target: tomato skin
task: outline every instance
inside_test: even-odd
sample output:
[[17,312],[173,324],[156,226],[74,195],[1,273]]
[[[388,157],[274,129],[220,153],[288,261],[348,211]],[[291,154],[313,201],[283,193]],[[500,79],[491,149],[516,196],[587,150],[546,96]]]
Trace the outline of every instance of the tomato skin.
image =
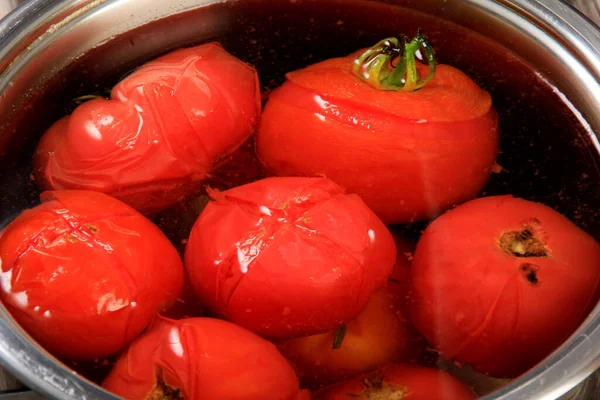
[[446,372],[439,370],[415,365],[403,364],[388,364],[372,374],[368,374],[342,383],[325,390],[314,396],[316,400],[346,400],[350,399],[365,400],[373,398],[385,398],[381,397],[367,396],[369,388],[366,384],[365,378],[371,381],[378,381],[382,379],[384,386],[391,386],[400,391],[405,390],[404,396],[398,397],[393,397],[394,399],[427,400],[469,400],[477,398],[472,390]]
[[43,189],[83,189],[100,191],[111,195],[145,213],[158,211],[200,190],[202,182],[218,160],[233,152],[252,134],[260,114],[260,90],[256,71],[228,53],[215,42],[203,45],[175,51],[144,65],[117,84],[111,92],[111,99],[95,99],[79,105],[71,115],[63,118],[50,127],[39,143],[34,159],[36,180]]
[[[346,333],[339,349],[332,348],[336,331],[299,338],[285,340],[277,343],[279,349],[294,365],[302,382],[314,386],[333,383],[374,369],[383,364],[394,361],[401,362],[415,361],[421,354],[424,343],[408,318],[407,295],[409,283],[410,265],[403,254],[399,252],[397,262],[386,286],[372,294],[367,304],[358,317],[346,324]],[[399,250],[407,246],[397,241]]]
[[260,158],[270,170],[281,176],[326,176],[352,193],[359,194],[368,206],[387,224],[402,223],[429,218],[476,195],[483,187],[490,175],[498,152],[498,121],[489,96],[461,72],[449,66],[439,65],[437,75],[425,88],[413,93],[378,91],[349,73],[352,57],[328,60],[288,74],[288,81],[273,92],[262,115],[257,142],[257,150]]
[[176,250],[160,230],[138,212],[121,202],[102,193],[89,191],[43,192],[41,205],[25,211],[6,227],[0,234],[0,248],[1,272],[0,297],[17,321],[48,350],[59,357],[77,360],[90,360],[111,355],[121,350],[145,328],[158,311],[171,305],[180,293],[184,277],[183,264]]
[[161,319],[145,334],[135,341],[120,358],[103,384],[104,388],[128,400],[145,400],[157,384],[157,373],[162,373],[162,378],[167,386],[180,390],[180,395],[187,400],[255,400],[259,399],[282,400],[310,400],[309,393],[300,390],[298,380],[291,366],[271,343],[242,328],[222,320],[206,318],[176,320]]
[[263,336],[274,338],[298,337],[329,331],[354,318],[358,315],[374,291],[384,286],[394,264],[396,249],[393,238],[387,228],[364,204],[358,196],[345,194],[339,186],[324,178],[276,178],[265,179],[218,193],[213,193],[214,200],[208,204],[194,225],[185,251],[185,263],[189,278],[200,299],[212,309],[227,319]]
[[[498,378],[513,378],[531,368],[558,347],[583,321],[600,298],[600,244],[562,215],[546,206],[510,196],[493,196],[475,200],[464,204],[438,218],[425,231],[418,243],[412,266],[412,290],[415,297],[411,313],[416,326],[435,348],[448,358],[472,365],[476,370]],[[507,233],[521,231],[528,226],[546,249],[547,254],[516,256],[503,250],[501,238]]]

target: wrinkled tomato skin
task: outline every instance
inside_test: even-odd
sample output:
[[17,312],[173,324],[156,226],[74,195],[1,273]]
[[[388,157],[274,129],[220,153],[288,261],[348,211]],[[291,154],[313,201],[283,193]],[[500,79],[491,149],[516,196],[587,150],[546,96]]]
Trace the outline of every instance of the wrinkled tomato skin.
[[306,383],[313,387],[332,383],[372,370],[381,365],[390,362],[403,362],[416,361],[422,352],[424,343],[408,318],[407,296],[409,283],[410,265],[400,250],[408,247],[398,240],[398,259],[390,278],[385,287],[373,293],[364,309],[357,318],[346,324],[346,331],[340,348],[332,349],[336,331],[278,342],[277,345],[282,354],[290,360],[296,369],[302,382]]
[[351,398],[358,400],[367,400],[373,398],[385,398],[383,397],[367,396],[368,390],[367,381],[376,382],[383,379],[383,384],[392,386],[397,389],[405,391],[405,395],[400,397],[389,397],[394,399],[427,400],[471,400],[477,398],[472,390],[446,372],[439,370],[416,365],[400,364],[389,364],[374,373],[358,377],[341,383],[314,395],[315,400],[347,400]]
[[134,342],[126,352],[122,354],[115,366],[103,384],[104,388],[128,400],[145,400],[157,384],[157,374],[161,374],[165,385],[180,392],[181,397],[187,400],[310,400],[310,393],[300,390],[298,380],[291,366],[271,343],[242,328],[222,320],[203,318],[191,318],[180,320],[160,319],[149,331]]
[[459,71],[444,65],[439,66],[436,77],[423,89],[413,93],[381,92],[352,76],[349,71],[351,58],[329,60],[289,74],[287,82],[273,92],[262,115],[257,142],[257,150],[260,158],[271,171],[281,176],[326,176],[352,193],[358,194],[373,211],[387,224],[405,223],[435,216],[453,205],[459,204],[475,196],[483,187],[490,175],[498,152],[498,120],[488,95]]
[[121,202],[102,193],[89,191],[43,192],[41,205],[23,212],[0,233],[0,295],[3,302],[18,322],[49,351],[62,358],[77,360],[90,360],[115,354],[126,346],[146,327],[157,312],[170,306],[180,294],[184,277],[183,264],[176,250],[159,229],[138,212]]
[[304,336],[329,331],[356,317],[366,304],[370,295],[385,284],[396,259],[396,249],[393,238],[387,228],[366,206],[358,196],[346,194],[339,186],[324,178],[275,178],[265,179],[212,195],[214,199],[206,206],[193,227],[185,252],[185,264],[189,278],[202,302],[225,318],[263,336],[275,339]]
[[[468,202],[441,216],[426,229],[418,243],[411,269],[411,283],[414,300],[411,304],[413,322],[430,343],[447,358],[471,365],[478,371],[499,378],[513,378],[528,370],[556,349],[583,321],[597,302],[600,295],[600,244],[562,215],[546,206],[510,196],[492,196]],[[547,256],[516,256],[503,250],[500,239],[507,232],[521,231],[529,226],[547,249]],[[535,276],[528,275],[531,270],[536,270]]]
[[238,148],[254,131],[260,112],[260,90],[256,71],[228,53],[216,42],[178,50],[145,64],[114,87],[109,100],[99,98],[80,104],[73,113],[52,125],[41,139],[34,157],[35,178],[43,189],[80,189],[100,191],[112,195],[142,212],[151,213],[162,209],[198,191],[214,164]]

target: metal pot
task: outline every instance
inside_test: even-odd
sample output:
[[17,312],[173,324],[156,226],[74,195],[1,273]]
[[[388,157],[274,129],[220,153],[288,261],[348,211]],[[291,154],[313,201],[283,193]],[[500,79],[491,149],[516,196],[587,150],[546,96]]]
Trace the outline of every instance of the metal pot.
[[[64,109],[63,96],[93,89],[92,82],[103,85],[113,81],[140,62],[177,47],[217,38],[232,30],[239,33],[237,42],[230,36],[230,46],[240,49],[249,48],[260,64],[277,63],[280,70],[273,72],[274,84],[281,72],[294,66],[289,56],[302,48],[288,48],[283,56],[274,48],[286,46],[292,38],[283,30],[277,36],[253,38],[258,25],[245,29],[267,3],[258,0],[236,1],[210,0],[31,0],[0,23],[0,169],[0,188],[6,195],[0,199],[0,220],[24,207],[35,201],[26,194],[30,183],[13,178],[13,172],[27,155],[33,141]],[[267,4],[283,19],[302,20],[307,31],[325,22],[309,18],[311,13],[327,4],[335,15],[321,16],[360,38],[364,31],[343,27],[348,17],[354,27],[362,23],[367,30],[385,23],[385,18],[372,19],[373,13],[349,15],[346,10],[370,10],[374,7],[406,6],[402,29],[438,16],[478,33],[515,54],[535,70],[537,78],[551,82],[555,94],[561,99],[584,130],[580,132],[592,163],[600,160],[600,144],[594,132],[600,132],[600,31],[588,20],[566,4],[558,0],[535,1],[531,0],[401,0],[392,1],[354,0],[286,0]],[[575,334],[540,365],[485,398],[490,399],[555,399],[572,389],[600,367],[600,307],[599,305]],[[44,351],[17,325],[2,306],[0,310],[0,363],[26,384],[48,397],[59,399],[105,399],[113,397],[71,370]],[[315,45],[314,52],[344,52],[346,48],[327,38],[324,45]],[[497,74],[500,79],[515,79],[508,69]],[[468,49],[454,47],[468,59]],[[590,189],[597,196],[597,184]],[[595,382],[589,379],[587,385],[593,387]],[[590,228],[599,234],[599,226]]]

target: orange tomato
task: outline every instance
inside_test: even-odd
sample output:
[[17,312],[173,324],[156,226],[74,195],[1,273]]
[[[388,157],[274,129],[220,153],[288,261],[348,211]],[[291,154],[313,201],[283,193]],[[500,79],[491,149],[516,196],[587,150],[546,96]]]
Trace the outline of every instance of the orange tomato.
[[[401,362],[414,361],[421,353],[424,343],[408,318],[407,307],[407,292],[409,281],[409,264],[402,250],[408,248],[403,242],[397,240],[399,252],[396,265],[386,286],[373,294],[359,316],[345,325],[345,330],[335,330],[331,332],[277,342],[278,348],[294,365],[302,381],[312,386],[332,383],[374,369],[382,364],[394,361]],[[334,349],[334,341],[341,339],[341,343]]]

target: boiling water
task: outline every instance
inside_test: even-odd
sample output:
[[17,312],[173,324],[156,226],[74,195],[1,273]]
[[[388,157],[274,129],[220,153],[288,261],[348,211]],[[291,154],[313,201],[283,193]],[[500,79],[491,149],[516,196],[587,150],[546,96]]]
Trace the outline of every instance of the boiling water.
[[[439,19],[407,9],[370,1],[275,1],[261,0],[212,6],[139,28],[92,51],[74,63],[55,79],[15,117],[13,125],[0,134],[19,131],[10,141],[10,147],[0,148],[0,154],[7,165],[0,177],[0,221],[8,222],[19,212],[38,203],[39,192],[31,177],[31,155],[38,138],[50,124],[74,108],[72,98],[108,89],[137,65],[175,48],[218,39],[229,52],[258,68],[265,96],[284,81],[284,73],[328,58],[342,56],[373,44],[385,37],[406,34],[411,35],[421,28],[434,46],[439,62],[452,65],[464,71],[492,95],[493,103],[499,114],[501,138],[498,166],[481,195],[509,194],[541,202],[558,210],[594,236],[600,239],[600,181],[599,160],[584,126],[583,119],[548,78],[506,49],[467,30]],[[181,250],[204,199],[199,199],[193,204],[178,205],[153,218]],[[169,46],[149,51],[134,60],[123,56],[184,26],[192,20],[217,29],[198,37],[172,41]],[[224,187],[259,178],[263,175],[252,155],[252,144],[248,143],[246,151],[235,155],[245,157],[246,170],[238,169],[234,175],[217,173],[213,185]],[[426,223],[393,227],[416,239]],[[102,362],[94,367],[76,366],[98,380],[108,364]],[[500,381],[483,380],[475,382],[482,394],[505,382]],[[437,362],[432,356],[427,362]],[[188,310],[180,315],[190,315]]]

